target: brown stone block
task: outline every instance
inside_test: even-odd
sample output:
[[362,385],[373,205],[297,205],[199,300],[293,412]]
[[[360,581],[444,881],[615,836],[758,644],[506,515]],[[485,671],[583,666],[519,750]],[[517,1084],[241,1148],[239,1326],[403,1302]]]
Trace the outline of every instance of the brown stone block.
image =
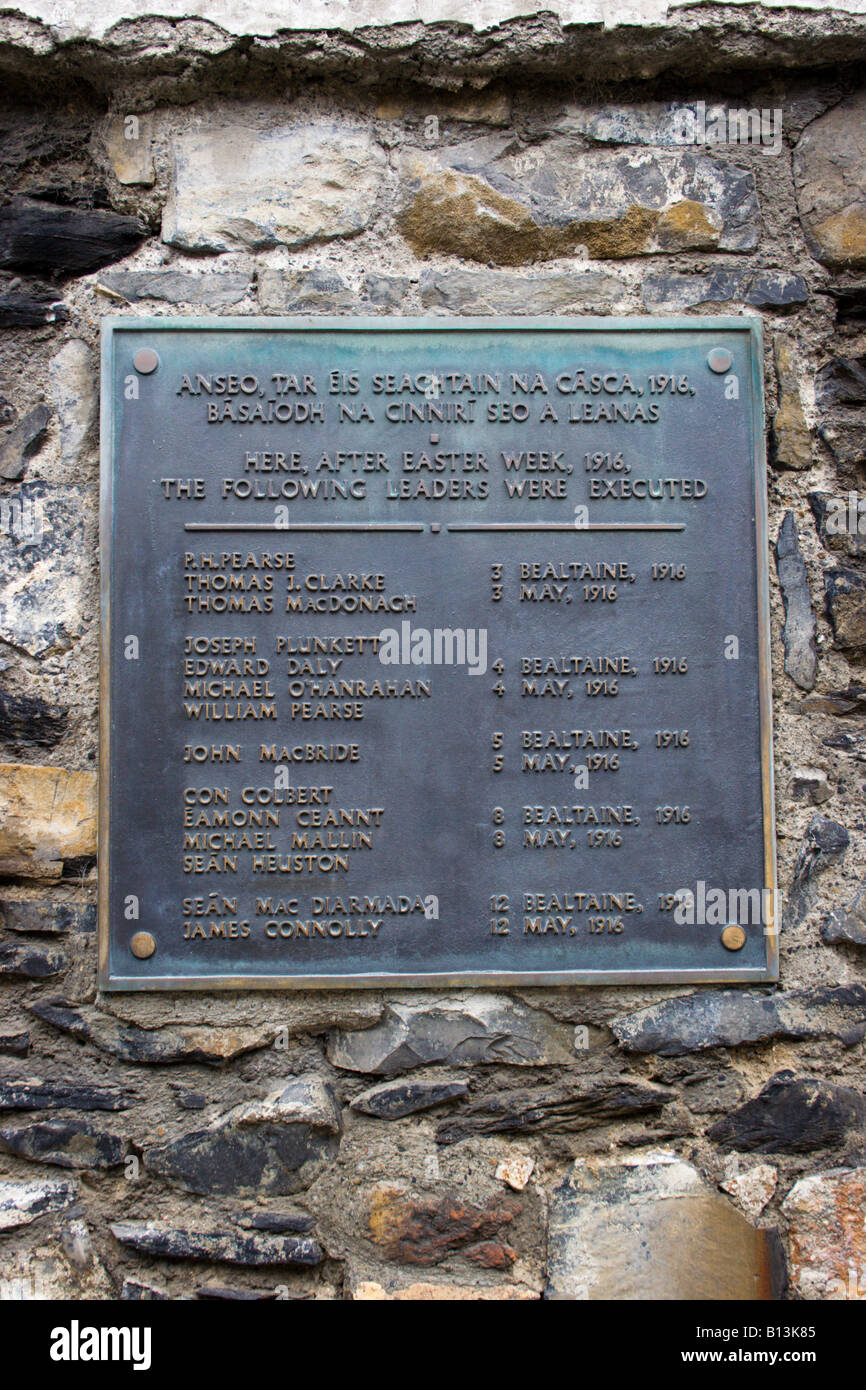
[[774,353],[779,389],[778,407],[773,420],[773,461],[777,466],[798,470],[811,468],[812,456],[811,434],[804,415],[797,371],[791,341],[787,336],[778,333],[774,338]]
[[771,1300],[780,1296],[781,1286],[775,1232],[754,1228],[743,1215],[705,1183],[698,1171],[672,1153],[655,1153],[628,1160],[579,1160],[564,1183],[553,1194],[549,1223],[549,1299],[703,1301]]
[[63,859],[91,856],[96,853],[96,775],[94,771],[75,771],[39,765],[6,763],[0,766],[0,875],[54,880],[61,876]]

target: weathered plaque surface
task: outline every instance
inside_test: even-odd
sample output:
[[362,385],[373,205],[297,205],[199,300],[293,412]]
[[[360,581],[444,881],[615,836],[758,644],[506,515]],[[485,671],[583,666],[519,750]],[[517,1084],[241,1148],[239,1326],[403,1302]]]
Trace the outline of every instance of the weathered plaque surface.
[[122,319],[105,325],[103,373],[103,529],[104,639],[100,813],[101,981],[108,988],[305,985],[751,980],[774,977],[772,796],[760,325],[752,319],[432,320]]

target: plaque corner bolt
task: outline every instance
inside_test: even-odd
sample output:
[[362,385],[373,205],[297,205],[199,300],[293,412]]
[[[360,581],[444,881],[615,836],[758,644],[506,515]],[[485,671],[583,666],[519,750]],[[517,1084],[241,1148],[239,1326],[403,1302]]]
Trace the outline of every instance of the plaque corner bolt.
[[138,959],[144,960],[152,956],[156,950],[156,942],[153,936],[147,932],[137,932],[131,939],[129,945],[132,954]]
[[725,927],[721,933],[721,940],[723,945],[727,950],[734,951],[740,950],[744,945],[746,941],[746,933],[740,925],[734,924],[730,924]]
[[147,375],[156,371],[159,366],[160,362],[159,356],[155,350],[151,348],[142,348],[133,356],[133,365],[137,372],[142,375]]
[[707,364],[711,371],[719,374],[727,372],[731,367],[733,363],[733,357],[730,351],[724,348],[717,347],[710,350],[707,356]]

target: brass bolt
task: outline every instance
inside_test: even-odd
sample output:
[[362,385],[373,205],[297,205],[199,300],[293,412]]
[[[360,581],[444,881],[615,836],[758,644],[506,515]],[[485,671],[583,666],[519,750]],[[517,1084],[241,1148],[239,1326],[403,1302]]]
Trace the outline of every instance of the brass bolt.
[[746,941],[746,934],[741,926],[734,924],[730,924],[723,929],[721,936],[721,940],[724,947],[731,951],[736,951],[741,949],[744,945]]
[[138,372],[144,375],[153,373],[159,367],[159,357],[155,350],[148,348],[143,348],[136,353],[133,359],[133,365]]
[[732,364],[733,360],[732,354],[726,349],[720,348],[714,348],[709,353],[707,359],[707,364],[712,371],[720,374],[728,371]]
[[133,935],[130,942],[130,949],[133,955],[139,959],[146,959],[153,955],[156,949],[156,943],[154,938],[150,933],[141,931]]

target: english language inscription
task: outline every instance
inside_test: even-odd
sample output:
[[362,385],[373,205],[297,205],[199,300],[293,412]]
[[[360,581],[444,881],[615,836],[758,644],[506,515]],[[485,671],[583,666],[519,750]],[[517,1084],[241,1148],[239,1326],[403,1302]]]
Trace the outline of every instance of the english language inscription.
[[776,977],[760,324],[747,318],[661,320],[306,320],[126,318],[105,324],[103,355],[103,665],[100,826],[100,977],[106,989],[228,986],[760,980]]

